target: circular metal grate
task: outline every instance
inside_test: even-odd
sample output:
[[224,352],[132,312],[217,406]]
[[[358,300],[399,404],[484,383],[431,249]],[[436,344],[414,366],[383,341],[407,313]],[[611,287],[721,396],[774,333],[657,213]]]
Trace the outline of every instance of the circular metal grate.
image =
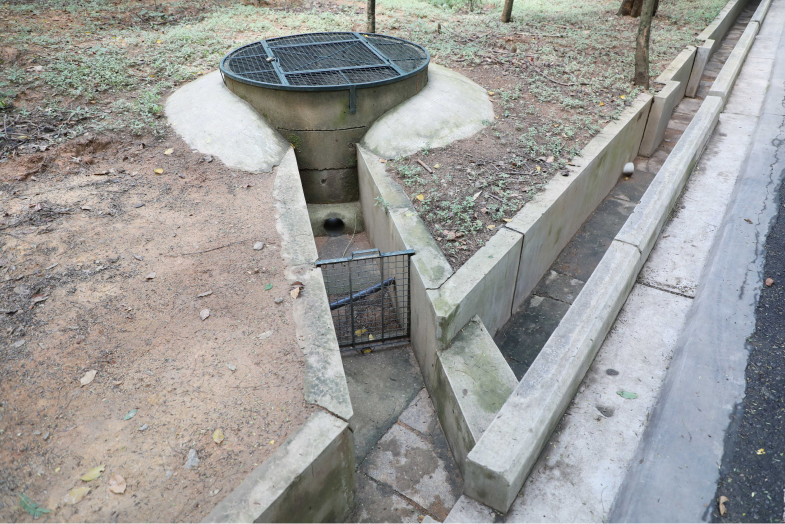
[[381,85],[404,79],[417,74],[428,65],[431,56],[423,47],[401,39],[382,35],[351,32],[329,32],[304,34],[263,40],[236,49],[223,58],[220,64],[221,72],[230,78],[247,84],[278,89],[301,90],[332,90]]

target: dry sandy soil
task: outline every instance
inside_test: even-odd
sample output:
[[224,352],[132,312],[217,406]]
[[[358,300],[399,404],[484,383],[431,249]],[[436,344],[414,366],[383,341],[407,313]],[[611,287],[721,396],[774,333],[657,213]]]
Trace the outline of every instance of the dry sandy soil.
[[[3,160],[0,167],[0,424],[0,521],[29,521],[33,518],[18,507],[20,493],[53,512],[44,518],[59,521],[199,521],[306,419],[312,409],[304,403],[302,389],[304,364],[296,342],[278,235],[273,222],[272,173],[257,175],[229,170],[216,159],[210,162],[174,137],[146,142],[119,137],[81,138],[39,153]],[[84,500],[73,506],[62,502],[69,491],[81,486],[92,488]],[[117,473],[128,483],[123,495],[109,492],[108,480]],[[88,482],[79,480],[91,467],[106,466],[101,478]],[[192,470],[184,467],[189,449],[196,450],[200,463]],[[80,380],[90,370],[98,371],[92,383],[81,387]],[[227,436],[219,446],[211,437],[217,427]],[[264,249],[254,250],[255,242],[265,242]],[[199,314],[207,308],[210,313],[204,321]]]

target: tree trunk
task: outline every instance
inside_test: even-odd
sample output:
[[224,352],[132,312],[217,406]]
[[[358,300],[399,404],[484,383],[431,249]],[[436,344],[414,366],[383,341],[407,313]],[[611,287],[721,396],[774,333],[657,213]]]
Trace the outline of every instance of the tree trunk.
[[367,0],[367,33],[376,33],[375,12],[376,0]]
[[[642,11],[644,0],[623,0],[619,10],[617,13],[618,16],[631,16],[636,18],[640,16]],[[656,15],[658,9],[659,1],[660,0],[656,0],[652,16]]]
[[513,0],[505,0],[505,4],[503,10],[501,20],[502,22],[506,23],[510,22],[513,5]]
[[649,89],[649,45],[651,29],[651,24],[656,1],[658,0],[644,0],[639,25],[636,41],[635,62],[635,69],[634,84]]

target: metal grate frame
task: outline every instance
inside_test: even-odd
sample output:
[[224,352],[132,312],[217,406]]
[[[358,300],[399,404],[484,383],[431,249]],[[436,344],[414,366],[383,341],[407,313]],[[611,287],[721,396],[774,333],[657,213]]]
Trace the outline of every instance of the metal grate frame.
[[419,45],[390,36],[352,32],[329,32],[304,34],[268,39],[243,46],[233,51],[221,60],[220,69],[224,75],[234,80],[253,85],[277,89],[310,91],[341,90],[382,85],[414,76],[428,66],[430,59],[428,51]]
[[354,252],[349,258],[316,261],[316,267],[321,267],[339,346],[343,349],[362,349],[409,337],[411,318],[410,258],[414,254],[413,250],[383,253],[377,249]]

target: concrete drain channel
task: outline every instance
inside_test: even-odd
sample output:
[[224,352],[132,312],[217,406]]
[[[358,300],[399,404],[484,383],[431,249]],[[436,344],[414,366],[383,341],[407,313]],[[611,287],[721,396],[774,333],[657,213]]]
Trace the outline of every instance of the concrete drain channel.
[[[718,117],[723,101],[700,83],[709,57],[747,2],[732,0],[705,33],[705,46],[686,48],[656,81],[668,87],[655,95],[642,93],[586,146],[565,177],[556,177],[460,268],[453,270],[402,188],[386,172],[386,160],[472,136],[494,118],[485,90],[460,75],[432,64],[426,49],[399,39],[363,33],[319,33],[266,40],[233,51],[221,63],[224,85],[265,118],[290,145],[275,171],[276,206],[288,276],[303,284],[303,294],[292,306],[306,363],[305,397],[321,409],[206,519],[219,521],[412,520],[412,513],[444,521],[463,493],[506,514],[581,380],[625,299],[626,282],[639,272],[680,189],[657,209],[658,219],[646,218],[676,170],[685,181]],[[631,178],[621,177],[622,167],[633,160],[638,168]],[[705,101],[684,98],[689,83]],[[634,229],[639,222],[652,229],[643,236]],[[542,305],[554,310],[546,316],[536,312]],[[621,289],[619,296],[609,296],[607,289]],[[508,440],[511,431],[526,438]],[[423,130],[410,126],[416,118]]]

